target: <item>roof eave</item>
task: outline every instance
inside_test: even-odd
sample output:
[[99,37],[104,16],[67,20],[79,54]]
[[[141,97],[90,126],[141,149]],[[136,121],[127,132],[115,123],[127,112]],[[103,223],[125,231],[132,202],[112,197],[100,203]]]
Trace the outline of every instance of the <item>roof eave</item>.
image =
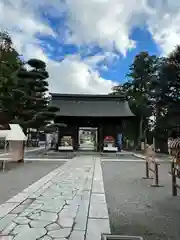
[[52,93],[48,93],[54,98],[62,98],[60,99],[65,98],[97,98],[101,99],[105,98],[110,99],[119,99],[126,100],[126,96],[124,95],[116,95],[100,94],[68,94]]

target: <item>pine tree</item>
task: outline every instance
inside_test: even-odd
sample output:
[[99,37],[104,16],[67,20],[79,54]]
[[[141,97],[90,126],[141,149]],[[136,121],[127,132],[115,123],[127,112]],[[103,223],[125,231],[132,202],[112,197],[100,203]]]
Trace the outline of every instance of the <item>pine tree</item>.
[[0,123],[4,124],[8,122],[12,119],[14,118],[14,104],[17,98],[19,98],[23,93],[19,91],[18,87],[18,83],[16,75],[17,70],[19,69],[22,64],[22,62],[19,57],[19,55],[13,46],[12,41],[9,35],[5,32],[1,32],[0,35],[0,113],[1,117],[0,118]]
[[24,132],[27,133],[27,128],[34,128],[38,129],[41,127],[46,125],[49,121],[53,119],[55,115],[55,112],[59,110],[57,107],[49,106],[50,99],[48,96],[48,84],[47,79],[49,75],[46,69],[46,65],[43,61],[36,59],[31,59],[27,62],[21,62],[19,55],[14,48],[12,41],[10,37],[5,31],[0,34],[0,100],[0,124],[15,123],[20,124],[23,128]]
[[50,76],[46,70],[46,65],[43,61],[36,59],[30,59],[27,63],[31,68],[31,70],[26,70],[28,69],[23,67],[18,73],[19,83],[22,89],[26,91],[26,93],[23,97],[22,105],[18,109],[18,118],[14,120],[20,121],[20,124],[23,125],[25,132],[29,128],[34,128],[38,129],[43,126],[49,123],[49,121],[53,119],[55,115],[55,112],[59,110],[58,108],[49,105],[50,98],[48,96],[48,83],[46,79]]

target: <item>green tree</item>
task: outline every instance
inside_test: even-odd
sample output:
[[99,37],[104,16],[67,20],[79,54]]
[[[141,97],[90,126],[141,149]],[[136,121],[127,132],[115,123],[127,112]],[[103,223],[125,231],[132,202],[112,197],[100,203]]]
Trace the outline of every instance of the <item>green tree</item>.
[[13,46],[12,41],[9,35],[5,32],[1,32],[0,35],[0,108],[1,116],[0,123],[6,123],[11,119],[13,118],[12,114],[11,109],[13,109],[14,100],[19,97],[18,80],[17,82],[16,72],[20,67],[22,65],[22,61],[20,60],[19,55]]
[[38,129],[43,126],[50,122],[55,116],[55,112],[59,110],[58,108],[49,105],[50,98],[48,96],[48,84],[47,79],[49,75],[46,69],[46,65],[43,61],[36,59],[31,59],[26,63],[21,61],[19,55],[13,47],[12,41],[8,33],[4,32],[0,34],[0,100],[0,113],[1,119],[3,123],[7,122],[16,123],[20,124],[26,133],[28,128],[34,128]]
[[29,128],[36,128],[37,130],[42,127],[49,123],[49,121],[53,119],[55,115],[55,112],[59,110],[58,108],[49,105],[50,98],[48,96],[48,85],[47,78],[50,76],[46,70],[46,65],[43,61],[36,59],[31,59],[26,63],[31,67],[31,71],[24,67],[19,71],[17,75],[19,79],[19,85],[22,92],[26,90],[26,94],[22,97],[21,102],[18,103],[16,119],[13,119],[13,122],[19,122],[23,127],[25,132]]
[[151,56],[146,52],[142,52],[136,55],[134,60],[131,66],[130,66],[128,74],[127,73],[128,82],[121,85],[113,88],[113,94],[121,93],[126,95],[129,102],[130,107],[134,114],[139,117],[139,129],[138,146],[140,146],[140,141],[144,138],[146,133],[145,131],[148,127],[149,117],[152,115],[153,111],[154,104],[152,100],[152,97],[150,93],[152,90],[151,84],[152,80],[156,78],[157,73],[158,69],[157,67],[158,59],[156,56]]
[[179,97],[180,89],[180,46],[177,46],[173,52],[171,52],[162,66],[160,78],[160,85],[162,90],[161,93],[161,97],[160,102],[163,107],[164,113],[162,118],[163,124],[162,126],[168,130],[174,129],[172,128],[179,129],[180,127],[180,95]]

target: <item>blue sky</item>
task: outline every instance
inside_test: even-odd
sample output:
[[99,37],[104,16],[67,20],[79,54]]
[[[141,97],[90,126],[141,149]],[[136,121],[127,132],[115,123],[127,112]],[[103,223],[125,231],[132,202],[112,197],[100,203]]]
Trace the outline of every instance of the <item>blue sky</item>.
[[157,1],[153,0],[87,0],[55,0],[51,2],[48,0],[0,0],[0,28],[10,33],[14,44],[19,53],[26,59],[32,58],[39,58],[45,61],[50,75],[49,82],[51,92],[72,93],[110,93],[112,86],[126,81],[126,73],[136,54],[142,51],[147,51],[151,54],[161,55],[165,55],[172,51],[175,45],[179,43],[180,35],[180,3],[175,0],[161,0]]
[[121,83],[125,81],[127,81],[127,79],[126,75],[129,69],[129,67],[132,63],[134,58],[139,52],[143,51],[147,51],[151,55],[155,55],[159,56],[161,52],[158,45],[156,44],[152,38],[152,36],[146,28],[138,27],[133,29],[131,34],[131,38],[136,41],[136,48],[131,50],[132,51],[128,51],[126,57],[123,57],[120,53],[118,61],[117,62],[109,67],[108,71],[102,72],[104,71],[101,71],[101,75],[106,79],[112,79],[116,81]]
[[[107,69],[103,69],[102,66],[107,62],[103,60],[98,63],[97,70],[101,76],[105,79],[116,81],[118,83],[122,83],[127,80],[126,74],[127,74],[129,67],[132,63],[134,58],[139,52],[143,51],[147,51],[151,55],[155,55],[159,56],[161,54],[161,50],[158,45],[153,39],[151,33],[147,30],[146,26],[142,26],[133,28],[130,34],[130,38],[136,42],[136,47],[127,52],[125,57],[119,52],[114,51],[115,54],[117,54],[117,59],[114,60],[113,63],[109,64]],[[104,52],[100,46],[96,45],[95,46],[89,45],[83,45],[79,47],[75,44],[67,44],[63,42],[54,40],[52,37],[47,37],[37,36],[44,44],[44,49],[48,55],[50,52],[50,58],[54,60],[62,60],[68,55],[72,55],[80,54],[81,59],[86,59],[91,56],[95,56]],[[57,20],[53,20],[49,19],[54,30],[56,30]],[[64,33],[67,30],[64,26],[65,22],[64,18],[62,18],[62,29]],[[47,43],[56,48],[53,50],[49,49]],[[56,47],[60,49],[57,51]]]

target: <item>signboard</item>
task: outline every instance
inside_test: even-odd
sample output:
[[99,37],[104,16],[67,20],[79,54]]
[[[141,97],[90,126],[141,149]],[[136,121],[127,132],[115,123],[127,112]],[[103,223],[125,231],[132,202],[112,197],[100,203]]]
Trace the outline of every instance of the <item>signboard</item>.
[[110,143],[114,142],[114,138],[111,136],[105,136],[104,141],[106,142],[110,142],[108,143],[112,142]]
[[61,146],[72,146],[73,145],[72,141],[72,137],[70,136],[63,136],[61,139]]
[[104,146],[107,147],[114,147],[115,145],[115,139],[111,136],[105,136],[104,141]]

